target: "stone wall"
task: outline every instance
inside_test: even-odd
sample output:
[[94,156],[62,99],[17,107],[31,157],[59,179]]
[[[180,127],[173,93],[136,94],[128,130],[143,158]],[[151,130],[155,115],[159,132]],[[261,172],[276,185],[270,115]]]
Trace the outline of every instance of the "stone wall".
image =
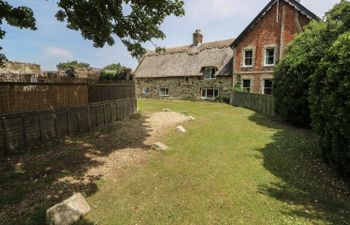
[[16,74],[20,75],[21,74],[25,74],[40,75],[41,73],[41,69],[40,65],[34,64],[25,63],[17,62],[13,62],[9,61],[7,62],[6,62],[4,67],[0,67],[0,74]]
[[[233,85],[233,80],[232,76],[218,76],[213,80],[204,80],[203,77],[184,77],[162,78],[136,78],[136,91],[137,97],[146,98],[182,99],[193,100],[197,100],[201,99],[201,88],[214,88],[219,89],[219,94],[220,96],[229,98]],[[169,97],[161,97],[159,94],[159,90],[161,87],[165,87],[169,88]],[[143,91],[145,87],[149,88],[149,94],[144,94]]]

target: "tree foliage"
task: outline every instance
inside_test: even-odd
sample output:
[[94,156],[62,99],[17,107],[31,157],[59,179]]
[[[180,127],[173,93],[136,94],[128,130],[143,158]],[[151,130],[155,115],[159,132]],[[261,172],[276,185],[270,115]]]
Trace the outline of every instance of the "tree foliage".
[[[6,33],[2,28],[1,30],[1,25],[6,21],[9,25],[17,27],[22,29],[23,28],[34,30],[36,30],[36,22],[31,9],[25,6],[15,7],[12,6],[8,3],[6,1],[0,0],[0,39],[3,39]],[[4,60],[6,60],[5,55],[1,53],[0,54],[0,65],[2,65]],[[2,50],[2,48],[0,45],[0,50]]]
[[[106,45],[115,45],[115,35],[124,43],[133,57],[140,57],[146,52],[142,44],[153,39],[162,39],[166,36],[160,29],[160,25],[163,23],[165,18],[171,15],[180,16],[184,16],[184,2],[181,0],[78,0],[59,0],[58,3],[59,10],[56,15],[57,19],[62,22],[66,22],[69,29],[80,31],[82,36],[86,39],[93,41],[95,47],[102,47]],[[36,22],[32,10],[26,6],[14,7],[5,1],[0,0],[0,27],[5,20],[9,25],[21,28],[28,28],[34,30],[36,29]],[[4,38],[5,32],[0,29],[0,39]]]
[[112,64],[105,66],[101,72],[100,77],[100,79],[105,80],[116,80],[123,79],[125,76],[130,74],[132,70],[129,68],[123,66],[119,63],[115,64]]
[[350,71],[350,5],[349,1],[343,0],[340,3],[335,5],[333,9],[326,13],[325,21],[315,22],[311,23],[306,29],[304,33],[298,36],[292,43],[285,58],[281,60],[276,70],[276,79],[274,85],[274,93],[276,100],[277,113],[287,120],[295,123],[299,125],[308,125],[311,118],[313,128],[320,137],[320,145],[326,162],[335,167],[345,177],[350,178]]
[[325,56],[320,63],[318,69],[311,78],[311,86],[310,97],[313,125],[314,129],[320,136],[320,146],[323,152],[323,155],[326,161],[337,169],[341,174],[350,179],[350,32],[346,32],[337,39],[327,52]]
[[275,98],[276,112],[281,118],[296,125],[306,127],[310,126],[311,121],[309,104],[308,100],[309,94],[308,95],[309,89],[310,75],[314,72],[318,65],[318,61],[324,56],[324,50],[320,42],[319,35],[325,27],[325,23],[313,21],[306,27],[305,32],[298,36],[289,46],[288,54],[277,64],[274,76],[274,81],[273,94]]
[[89,68],[90,65],[87,63],[79,62],[76,60],[72,60],[74,61],[69,61],[61,63],[60,63],[56,66],[58,70],[66,71],[67,70],[73,70],[79,68]]

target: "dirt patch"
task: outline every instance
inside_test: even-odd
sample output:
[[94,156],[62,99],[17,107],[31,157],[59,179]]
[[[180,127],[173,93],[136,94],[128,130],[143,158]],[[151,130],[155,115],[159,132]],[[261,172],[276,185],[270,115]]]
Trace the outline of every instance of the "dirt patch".
[[18,222],[18,218],[25,218],[39,212],[44,213],[48,207],[61,201],[76,192],[82,192],[86,197],[97,191],[96,180],[106,179],[116,183],[131,172],[130,168],[142,166],[152,154],[160,154],[149,150],[154,142],[159,141],[167,134],[174,131],[176,126],[186,121],[188,117],[175,112],[158,112],[151,114],[144,114],[139,117],[117,122],[107,128],[79,137],[67,138],[60,143],[55,143],[42,147],[45,152],[28,154],[23,156],[10,158],[4,162],[0,162],[0,224],[9,224]]

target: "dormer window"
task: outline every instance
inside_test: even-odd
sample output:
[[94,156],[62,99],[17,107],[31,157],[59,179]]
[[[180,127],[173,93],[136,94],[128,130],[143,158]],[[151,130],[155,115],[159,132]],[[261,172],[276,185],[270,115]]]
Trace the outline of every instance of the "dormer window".
[[204,67],[203,70],[204,75],[204,79],[215,79],[216,77],[215,78],[216,70],[217,70],[216,67]]

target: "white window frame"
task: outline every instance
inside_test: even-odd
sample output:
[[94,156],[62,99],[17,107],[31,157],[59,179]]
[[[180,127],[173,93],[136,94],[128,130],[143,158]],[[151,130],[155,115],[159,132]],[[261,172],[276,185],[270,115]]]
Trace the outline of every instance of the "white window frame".
[[[250,48],[246,48],[244,49],[243,50],[243,67],[253,67],[254,61],[254,49]],[[251,65],[247,65],[245,64],[246,62],[246,53],[247,51],[251,51],[252,53],[252,58],[251,56],[252,63]]]
[[[265,47],[264,50],[264,60],[263,58],[264,62],[264,66],[275,66],[276,62],[276,47]],[[274,50],[274,54],[273,58],[274,56],[273,64],[267,64],[267,50],[271,50],[272,49]]]
[[[201,96],[201,99],[208,100],[214,100],[215,98],[220,96],[220,90],[217,88],[201,88],[201,94],[200,92]],[[213,97],[209,98],[208,97],[208,90],[213,90]],[[203,93],[204,90],[205,92],[205,96],[202,95]],[[215,92],[217,91],[217,96],[215,96]]]
[[143,90],[143,94],[144,94],[148,95],[150,92],[150,88],[148,87],[144,87]]
[[[242,78],[241,84],[243,92],[252,93],[252,79],[250,79]],[[249,92],[245,91],[244,82],[244,80],[249,80],[250,81]]]
[[[215,80],[216,78],[216,68],[214,67],[204,67],[203,71],[203,75],[205,80]],[[210,77],[207,77],[207,72],[210,72]],[[213,72],[214,69],[215,71],[215,73],[211,73]]]
[[[159,90],[159,96],[162,97],[169,97],[169,88],[167,87],[161,87]],[[165,90],[163,94],[162,92],[162,88],[163,89]]]
[[[273,80],[274,79],[263,79],[263,85],[261,86],[263,86],[262,90],[262,94],[265,94],[265,88],[266,90],[265,86],[265,82],[266,80],[270,80],[273,86]],[[272,94],[273,87],[272,85],[270,89],[271,89],[271,96]]]

